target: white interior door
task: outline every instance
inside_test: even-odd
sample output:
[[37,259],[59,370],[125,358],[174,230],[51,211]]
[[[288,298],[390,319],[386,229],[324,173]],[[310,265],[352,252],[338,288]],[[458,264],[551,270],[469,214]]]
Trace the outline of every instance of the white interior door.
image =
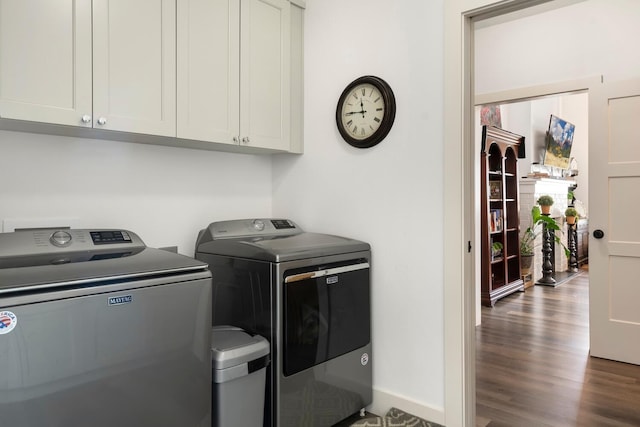
[[[640,113],[640,80],[605,83],[590,89],[589,110],[589,173],[590,207],[589,218],[590,236],[589,240],[590,274],[590,317],[591,355],[640,365],[640,226],[637,220],[640,216],[640,200],[637,195],[640,184],[640,129],[637,124]],[[597,237],[598,231],[602,231],[602,238]]]

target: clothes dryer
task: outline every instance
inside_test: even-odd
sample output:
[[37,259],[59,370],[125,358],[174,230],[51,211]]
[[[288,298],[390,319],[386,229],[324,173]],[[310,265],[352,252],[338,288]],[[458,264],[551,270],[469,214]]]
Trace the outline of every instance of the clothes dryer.
[[361,241],[333,235],[305,232],[290,219],[246,219],[212,223],[199,234],[196,245],[196,258],[207,263],[213,275],[213,325],[233,325],[251,333],[261,335],[269,340],[272,360],[268,368],[265,413],[265,426],[329,426],[359,411],[372,402],[372,366],[370,312],[370,272],[371,258],[370,245]]

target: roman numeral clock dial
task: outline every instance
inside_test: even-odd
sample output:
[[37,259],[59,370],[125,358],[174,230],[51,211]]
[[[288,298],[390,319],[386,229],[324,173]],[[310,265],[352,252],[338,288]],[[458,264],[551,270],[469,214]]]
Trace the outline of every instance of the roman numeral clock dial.
[[362,76],[347,85],[339,99],[336,111],[336,119],[338,130],[345,141],[356,148],[369,148],[381,142],[390,131],[394,121],[396,108],[394,94],[390,87],[384,80],[374,76]]

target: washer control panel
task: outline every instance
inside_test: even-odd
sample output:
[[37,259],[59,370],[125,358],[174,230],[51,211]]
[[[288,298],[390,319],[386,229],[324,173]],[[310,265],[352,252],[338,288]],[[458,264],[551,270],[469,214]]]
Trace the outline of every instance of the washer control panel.
[[56,254],[72,252],[76,253],[81,252],[92,253],[96,251],[130,251],[147,247],[144,243],[135,233],[125,230],[103,229],[92,230],[82,229],[32,229],[28,230],[22,230],[6,233],[0,233],[0,258],[6,257],[27,256],[47,253]]

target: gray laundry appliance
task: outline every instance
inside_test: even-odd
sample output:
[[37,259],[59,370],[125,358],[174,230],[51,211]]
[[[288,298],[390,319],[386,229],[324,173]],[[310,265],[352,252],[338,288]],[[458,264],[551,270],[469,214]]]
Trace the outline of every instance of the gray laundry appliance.
[[16,427],[62,426],[67,427],[159,426],[176,427],[211,426],[211,275],[206,264],[185,256],[147,247],[134,232],[123,230],[40,229],[0,233],[0,402],[0,425]]
[[273,427],[330,426],[362,409],[372,401],[372,370],[370,308],[370,271],[371,255],[369,243],[339,236],[305,232],[290,219],[246,219],[212,223],[200,232],[196,244],[196,258],[207,263],[213,274],[213,325],[232,325],[266,338],[270,344],[271,362],[267,368],[264,425]]

